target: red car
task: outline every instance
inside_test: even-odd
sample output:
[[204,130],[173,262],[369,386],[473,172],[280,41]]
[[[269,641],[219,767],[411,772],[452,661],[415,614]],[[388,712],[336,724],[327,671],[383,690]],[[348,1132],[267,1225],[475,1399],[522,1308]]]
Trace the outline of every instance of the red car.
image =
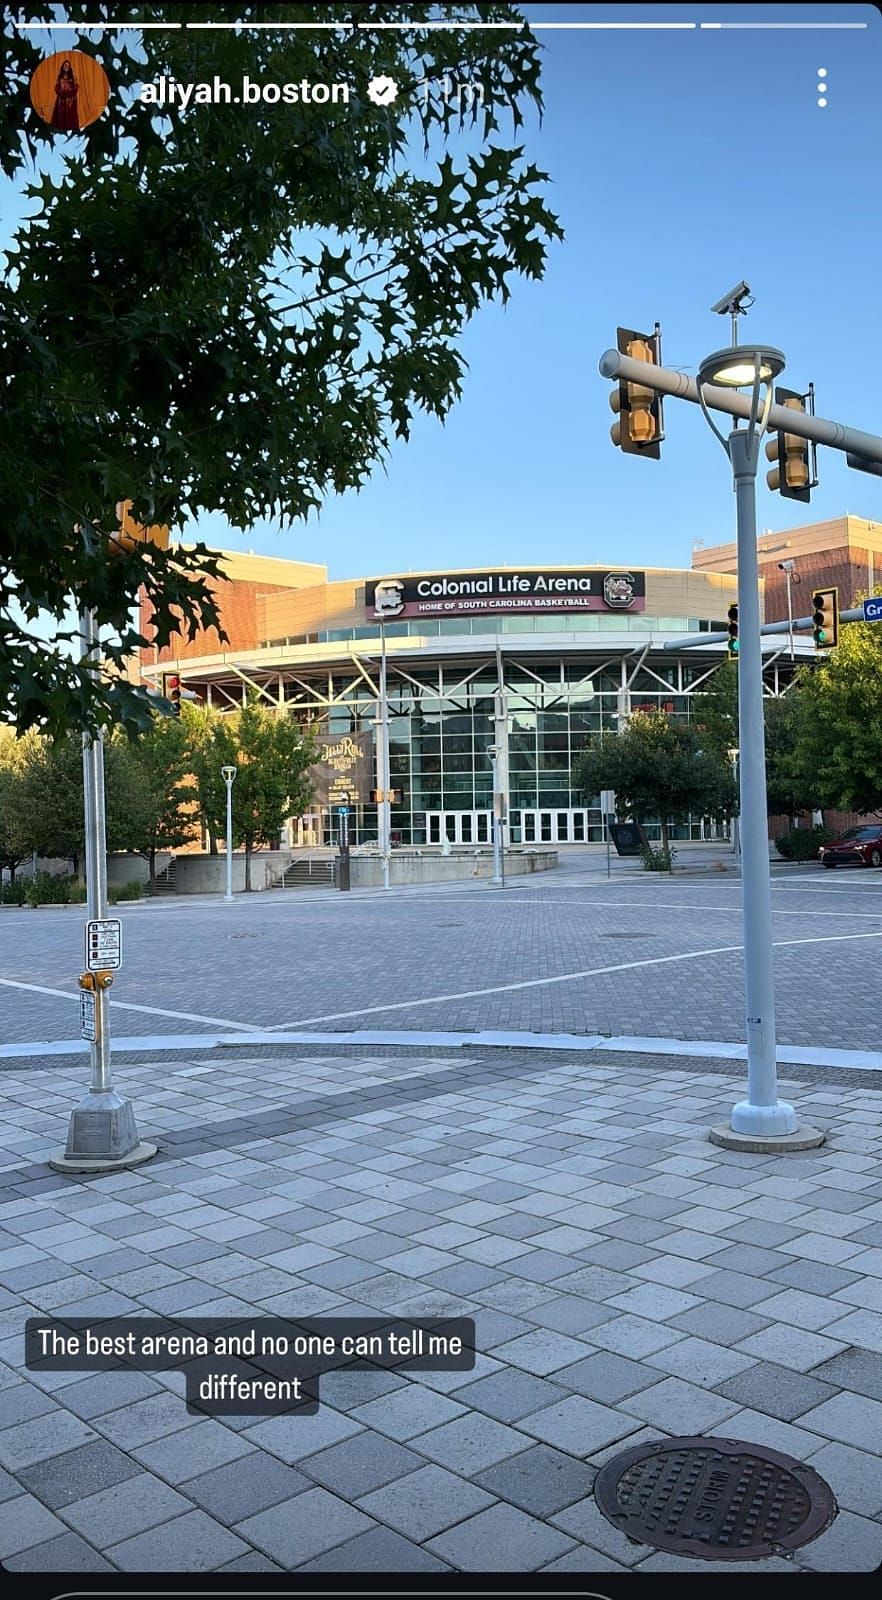
[[875,867],[882,866],[882,824],[858,826],[847,831],[837,839],[821,847],[818,853],[818,860],[827,868],[843,865],[852,865]]

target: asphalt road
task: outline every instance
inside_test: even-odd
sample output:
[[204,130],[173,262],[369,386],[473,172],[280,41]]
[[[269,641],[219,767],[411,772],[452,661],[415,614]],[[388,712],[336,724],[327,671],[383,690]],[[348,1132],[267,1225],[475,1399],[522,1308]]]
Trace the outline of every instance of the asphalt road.
[[[230,907],[212,898],[166,899],[121,906],[125,960],[114,985],[111,1010],[114,1038],[272,1028],[452,1030],[489,1029],[734,1041],[744,1040],[740,884],[731,871],[694,873],[668,879],[622,869],[607,882],[602,854],[573,851],[555,872],[511,881],[504,891],[477,882],[389,891],[290,891],[239,896]],[[811,867],[775,871],[772,891],[778,1040],[781,1044],[882,1051],[882,1008],[878,1002],[882,928],[882,872],[823,873]],[[5,1043],[74,1039],[79,1031],[77,976],[82,966],[83,908],[0,912],[0,1039]],[[718,851],[690,852],[688,861],[726,858]]]

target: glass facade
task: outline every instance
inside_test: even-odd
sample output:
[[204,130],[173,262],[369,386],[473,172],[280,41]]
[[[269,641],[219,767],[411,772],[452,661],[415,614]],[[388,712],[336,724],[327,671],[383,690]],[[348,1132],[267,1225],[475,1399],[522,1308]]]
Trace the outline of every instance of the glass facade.
[[[517,662],[503,657],[508,757],[508,839],[512,844],[602,842],[604,835],[599,796],[586,796],[572,787],[572,771],[589,739],[615,737],[626,711],[661,709],[673,716],[689,715],[690,692],[711,668],[712,662],[686,663],[658,653],[635,672],[636,657],[622,653],[611,659],[549,655]],[[496,740],[495,699],[499,687],[495,660],[469,664],[461,659],[399,662],[389,656],[388,678],[391,785],[402,797],[391,809],[393,843],[413,846],[451,843],[482,845],[490,842],[493,795],[492,768],[488,750]],[[312,706],[309,718],[335,736],[375,730],[377,656],[366,658],[372,679],[351,670],[326,672],[327,702],[324,712]],[[377,841],[377,806],[359,802],[350,821],[353,844]],[[333,844],[335,821],[328,810],[315,817],[316,842]],[[673,838],[705,838],[711,829],[698,818],[692,825],[671,830]],[[305,671],[301,667],[296,681],[304,688]],[[292,711],[299,694],[287,695]],[[660,832],[649,825],[650,838]]]
[[[563,614],[495,616],[491,622],[482,617],[426,618],[389,622],[386,626],[386,637],[432,638],[452,636],[525,635],[540,633],[626,633],[647,634],[654,631],[677,633],[727,631],[727,621],[689,617],[661,617],[638,613],[571,612]],[[273,648],[311,644],[354,642],[377,638],[376,623],[340,629],[335,629],[262,641],[262,646]]]

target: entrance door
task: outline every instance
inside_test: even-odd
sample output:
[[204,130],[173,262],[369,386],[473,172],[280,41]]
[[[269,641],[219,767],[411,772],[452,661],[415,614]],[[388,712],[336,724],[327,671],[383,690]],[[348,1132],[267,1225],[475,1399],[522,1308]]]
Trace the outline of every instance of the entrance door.
[[317,848],[321,845],[322,825],[321,814],[308,814],[298,818],[292,819],[291,830],[293,846],[298,847]]
[[583,843],[588,841],[588,811],[584,809],[545,809],[539,810],[525,810],[520,813],[520,829],[521,839],[524,844],[554,844]]
[[438,845],[446,839],[449,843],[464,846],[472,845],[476,846],[489,844],[492,839],[492,817],[490,811],[427,812],[426,823],[427,843]]

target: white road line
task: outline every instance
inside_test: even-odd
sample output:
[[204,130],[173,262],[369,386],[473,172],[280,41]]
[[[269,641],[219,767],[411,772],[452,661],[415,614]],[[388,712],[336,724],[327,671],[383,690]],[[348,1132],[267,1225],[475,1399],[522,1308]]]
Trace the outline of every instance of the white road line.
[[[254,1032],[254,1025],[233,1020],[121,1001],[112,996],[111,1003],[113,1011],[122,1009],[179,1019],[205,1023],[212,1026],[228,1027],[248,1032]],[[72,992],[6,978],[0,978],[0,986],[39,993],[75,1002],[79,1001],[79,991]]]
[[[589,977],[627,971],[741,951],[744,946],[737,944],[605,966],[531,980],[527,980],[470,991],[462,991],[392,1003],[297,1019],[280,1025],[271,1025],[266,1031],[272,1032],[282,1029],[295,1029],[330,1021],[440,1004],[467,998],[482,998],[486,996],[575,981]],[[882,938],[882,930],[870,932],[821,936],[793,940],[773,941],[773,948],[778,948],[864,939]]]
[[[634,907],[643,909],[671,911],[688,910],[719,912],[731,915],[733,911],[732,905],[712,905],[705,902],[667,902],[660,907],[658,901],[644,902],[629,900],[625,906],[619,901],[592,899],[588,908],[601,907],[627,911]],[[853,917],[858,920],[872,920],[882,922],[882,904],[876,913],[799,909],[780,909],[772,907],[772,915],[794,917],[831,917],[846,918]],[[541,901],[529,900],[516,902],[521,905],[569,905],[571,903],[544,897]]]

